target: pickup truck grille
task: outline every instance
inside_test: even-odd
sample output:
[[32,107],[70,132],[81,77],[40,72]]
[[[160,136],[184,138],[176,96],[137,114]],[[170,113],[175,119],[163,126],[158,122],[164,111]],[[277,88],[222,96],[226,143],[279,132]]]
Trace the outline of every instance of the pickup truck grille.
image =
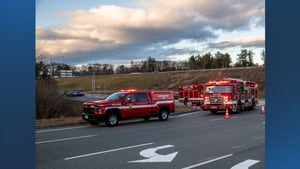
[[210,97],[210,103],[213,104],[223,104],[223,100],[224,101],[222,97],[216,96],[214,97]]
[[85,114],[94,114],[94,108],[86,107],[85,106],[83,110]]

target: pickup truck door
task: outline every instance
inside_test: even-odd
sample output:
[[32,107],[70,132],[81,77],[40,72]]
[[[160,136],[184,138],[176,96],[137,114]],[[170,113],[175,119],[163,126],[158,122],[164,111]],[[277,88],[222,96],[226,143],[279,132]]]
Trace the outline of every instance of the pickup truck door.
[[152,109],[151,105],[151,101],[149,95],[146,93],[135,93],[135,95],[136,101],[134,106],[135,110],[135,111],[138,115],[139,116],[150,116],[151,114]]
[[124,99],[123,104],[123,108],[121,113],[123,118],[135,117],[137,116],[136,107],[135,109],[136,100],[134,94],[128,94]]

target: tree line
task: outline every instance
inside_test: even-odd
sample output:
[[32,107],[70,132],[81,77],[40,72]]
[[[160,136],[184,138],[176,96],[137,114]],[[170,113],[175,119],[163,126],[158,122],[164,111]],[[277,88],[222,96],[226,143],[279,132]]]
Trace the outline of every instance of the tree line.
[[[82,76],[95,74],[96,75],[124,74],[129,73],[134,73],[138,72],[142,73],[149,72],[161,72],[168,71],[185,70],[206,69],[223,68],[238,67],[242,67],[259,66],[253,62],[253,57],[254,53],[250,50],[242,49],[238,56],[236,63],[232,63],[231,55],[227,53],[216,52],[215,54],[207,53],[202,55],[190,56],[188,60],[184,61],[170,61],[166,60],[162,61],[157,61],[154,57],[148,56],[147,60],[141,61],[132,61],[127,65],[120,65],[116,66],[111,64],[105,64],[97,63],[78,66],[73,66],[62,63],[56,63],[46,64],[41,61],[36,63],[36,76],[59,76],[59,70],[72,70],[74,76]],[[265,58],[265,53],[264,49],[261,53],[261,58],[264,62]]]
[[[60,69],[61,70],[72,70],[75,76],[81,76],[94,74],[99,75],[118,74],[140,72],[157,72],[181,70],[206,69],[219,68],[239,67],[256,66],[253,62],[253,51],[241,50],[241,52],[238,56],[237,62],[233,64],[230,55],[227,53],[216,52],[213,56],[210,52],[202,55],[192,56],[186,61],[156,61],[155,58],[149,56],[147,60],[138,62],[131,61],[129,65],[120,65],[115,68],[113,64],[98,64],[100,63],[84,65],[77,67],[61,63],[56,63],[46,64],[42,61],[37,60],[36,65],[36,119],[51,118],[57,118],[63,116],[79,116],[73,113],[81,109],[82,104],[81,102],[65,99],[63,94],[58,87],[57,83],[52,76],[57,76]],[[264,49],[261,54],[263,62],[265,59]]]

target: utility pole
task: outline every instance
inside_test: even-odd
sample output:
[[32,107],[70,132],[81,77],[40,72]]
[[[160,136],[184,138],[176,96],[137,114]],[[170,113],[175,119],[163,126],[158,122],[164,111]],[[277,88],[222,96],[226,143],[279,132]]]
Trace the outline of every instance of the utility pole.
[[92,72],[92,94],[95,94],[95,72]]

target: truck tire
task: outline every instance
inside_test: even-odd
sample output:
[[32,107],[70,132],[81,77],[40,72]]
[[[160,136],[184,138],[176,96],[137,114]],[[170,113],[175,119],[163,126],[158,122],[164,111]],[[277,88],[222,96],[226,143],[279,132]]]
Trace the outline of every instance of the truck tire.
[[186,96],[184,99],[184,105],[187,106],[188,98]]
[[159,115],[160,116],[158,116],[160,121],[164,121],[168,120],[169,113],[166,109],[162,109],[161,111],[160,109]]
[[238,114],[241,113],[241,106],[242,104],[240,100],[239,100],[236,106],[236,112],[234,112]]
[[255,100],[253,98],[252,100],[252,104],[250,109],[253,110],[255,110],[256,104]]
[[106,118],[105,121],[106,126],[111,127],[113,127],[117,125],[119,121],[119,116],[115,113],[109,113]]

